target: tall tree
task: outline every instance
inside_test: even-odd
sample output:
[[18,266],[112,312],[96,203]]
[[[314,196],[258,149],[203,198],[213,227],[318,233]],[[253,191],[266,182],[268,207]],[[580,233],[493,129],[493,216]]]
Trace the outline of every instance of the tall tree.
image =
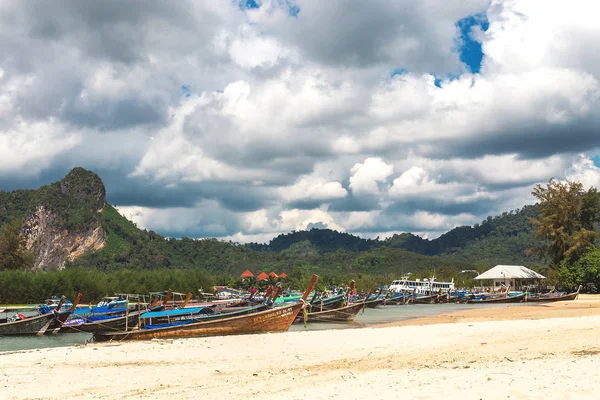
[[580,215],[581,219],[581,223],[584,228],[588,230],[595,230],[595,224],[600,221],[600,197],[596,189],[592,187],[587,192],[583,194],[582,199],[581,210]]
[[33,266],[33,255],[26,248],[26,240],[24,236],[21,232],[21,221],[16,220],[9,223],[4,224],[0,230],[0,270],[7,270],[28,269]]
[[594,223],[597,219],[599,209],[596,189],[592,188],[585,192],[581,183],[568,181],[564,183],[552,179],[544,186],[537,184],[531,193],[540,201],[540,215],[538,219],[533,218],[529,220],[536,226],[536,238],[542,240],[547,244],[527,250],[531,253],[551,261],[553,265],[558,265],[564,258],[569,256],[577,249],[593,244],[598,235],[594,229]]

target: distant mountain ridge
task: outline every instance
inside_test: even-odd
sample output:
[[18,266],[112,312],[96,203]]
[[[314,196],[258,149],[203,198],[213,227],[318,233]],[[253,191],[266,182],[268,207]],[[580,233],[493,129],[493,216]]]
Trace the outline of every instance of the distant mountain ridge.
[[248,243],[244,245],[212,239],[196,240],[187,238],[168,239],[153,231],[139,229],[106,201],[105,187],[98,175],[82,168],[75,168],[62,180],[35,190],[0,191],[0,225],[15,220],[22,221],[22,232],[26,235],[27,246],[35,252],[35,270],[69,267],[94,267],[102,270],[180,268],[203,268],[214,273],[239,274],[243,269],[289,271],[298,266],[328,274],[346,271],[361,271],[376,274],[397,274],[408,269],[415,271],[427,269],[432,265],[460,268],[501,263],[540,264],[538,260],[525,255],[524,250],[537,244],[528,218],[538,216],[538,206],[529,206],[494,217],[489,217],[480,224],[455,228],[431,241],[409,233],[398,234],[386,239],[364,239],[348,233],[325,229],[314,229],[278,235],[267,244]]
[[396,234],[383,240],[377,239],[364,239],[354,235],[329,229],[313,229],[306,231],[296,231],[286,234],[281,234],[273,239],[268,244],[250,243],[246,244],[247,247],[256,251],[270,251],[277,252],[282,251],[299,242],[307,241],[321,253],[331,252],[341,249],[352,251],[364,251],[384,246],[402,249],[419,254],[432,256],[456,254],[483,243],[504,238],[518,238],[522,244],[517,250],[523,252],[535,241],[533,233],[533,225],[529,222],[529,218],[535,218],[540,214],[538,205],[524,207],[515,211],[505,212],[501,216],[489,217],[480,223],[473,226],[461,226],[453,229],[433,240],[425,239],[411,233]]

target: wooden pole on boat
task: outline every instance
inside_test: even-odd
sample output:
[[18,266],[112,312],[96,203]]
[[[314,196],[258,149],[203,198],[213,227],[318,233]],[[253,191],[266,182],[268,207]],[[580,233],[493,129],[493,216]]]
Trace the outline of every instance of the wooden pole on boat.
[[60,300],[56,308],[56,311],[59,312],[62,307],[63,304],[66,298],[64,295],[62,295]]
[[43,336],[45,332],[52,322],[53,320],[53,318],[50,318],[46,324],[35,334],[38,336]]
[[273,286],[271,285],[269,285],[266,290],[264,297],[267,303],[270,298],[270,297],[273,292]]
[[302,297],[302,301],[306,301],[308,297],[312,291],[315,285],[317,284],[318,280],[318,275],[314,274],[313,274],[305,291]]
[[161,305],[166,306],[168,302],[168,300],[169,302],[172,296],[172,289],[169,289],[163,301],[163,304]]
[[159,297],[157,296],[155,296],[152,300],[150,304],[150,305],[149,309],[151,310],[155,307],[156,307],[157,304],[159,300]]
[[[69,315],[75,310],[77,306],[80,302],[82,298],[82,294],[78,293],[77,297],[68,311]],[[63,325],[66,320],[62,322],[59,318],[58,323],[58,327],[57,327],[50,333],[55,334],[59,332]]]
[[[35,334],[38,336],[43,336],[50,325],[54,320],[54,318],[52,318]],[[65,299],[65,296],[63,295],[60,300],[57,306],[57,310],[60,310]]]
[[192,293],[188,293],[185,300],[180,307],[181,308],[185,308],[191,299],[192,297]]
[[280,294],[282,290],[282,287],[279,283],[276,287],[270,300],[270,303],[274,303],[276,299],[277,299]]

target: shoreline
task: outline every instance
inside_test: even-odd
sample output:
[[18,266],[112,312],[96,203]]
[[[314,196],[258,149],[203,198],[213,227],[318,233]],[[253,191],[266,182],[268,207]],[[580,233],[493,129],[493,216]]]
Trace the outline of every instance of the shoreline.
[[475,307],[463,310],[446,313],[441,313],[433,316],[419,317],[407,319],[399,321],[380,324],[375,326],[379,328],[384,327],[421,325],[429,325],[464,322],[504,321],[527,320],[537,320],[551,318],[563,318],[593,316],[600,316],[600,294],[580,294],[577,300],[569,301],[524,304],[517,307],[508,305],[500,307],[489,308],[484,306],[480,308]]
[[[82,399],[93,398],[114,399],[129,398],[156,399],[172,396],[211,398],[245,397],[267,399],[363,399],[374,394],[381,398],[431,398],[451,395],[466,398],[504,399],[509,398],[531,399],[551,396],[557,398],[595,398],[600,387],[600,376],[596,367],[600,357],[600,344],[597,333],[600,328],[600,300],[583,298],[572,302],[573,306],[541,306],[466,310],[451,314],[466,314],[461,321],[457,317],[445,322],[449,315],[401,321],[399,326],[382,326],[354,329],[289,332],[285,333],[151,341],[147,342],[95,344],[0,354],[0,362],[11,367],[4,370],[0,380],[9,399]],[[536,319],[475,320],[480,312],[495,314],[510,311],[509,318],[528,314],[530,308],[541,310]],[[575,312],[574,316],[558,318],[564,308]],[[588,309],[595,315],[578,315],[577,309]],[[438,320],[436,325],[428,324],[426,320]]]

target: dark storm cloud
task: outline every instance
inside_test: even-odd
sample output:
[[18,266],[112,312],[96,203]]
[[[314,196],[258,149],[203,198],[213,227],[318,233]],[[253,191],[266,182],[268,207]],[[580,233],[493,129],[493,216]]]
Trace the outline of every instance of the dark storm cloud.
[[268,205],[270,198],[264,194],[264,189],[244,185],[221,182],[180,183],[175,187],[167,187],[163,184],[150,182],[141,178],[123,178],[116,174],[106,181],[107,189],[107,200],[121,206],[140,206],[156,208],[185,207],[191,207],[203,200],[215,200],[226,210],[237,212],[255,211]]
[[100,102],[87,106],[80,107],[76,104],[69,104],[62,114],[63,118],[71,123],[82,127],[97,128],[101,130],[126,129],[126,128],[139,125],[156,125],[165,123],[168,119],[167,110],[167,106],[162,99],[158,99],[153,103],[137,98],[121,98],[113,100],[103,99]]
[[[172,103],[181,84],[179,72],[168,66],[177,59],[196,52],[204,52],[206,60],[215,63],[210,51],[213,34],[221,22],[208,8],[199,12],[189,1],[117,1],[85,2],[73,0],[52,1],[30,1],[6,6],[0,10],[0,64],[7,78],[21,78],[25,83],[11,94],[21,116],[30,119],[56,118],[75,127],[106,129],[120,129],[140,125],[161,125],[166,121],[168,108]],[[118,93],[101,87],[98,93],[88,85],[96,69],[105,67],[122,85]],[[143,81],[127,82],[139,79]]]
[[130,1],[108,0],[97,2],[84,2],[76,0],[64,0],[51,2],[34,0],[20,3],[14,3],[13,8],[8,7],[0,16],[0,20],[5,27],[11,27],[23,36],[14,35],[14,42],[21,40],[30,46],[60,44],[67,47],[65,51],[79,51],[95,58],[106,59],[126,64],[144,60],[147,56],[147,39],[153,37],[147,28],[153,25],[155,30],[168,27],[179,29],[193,29],[195,22],[190,11],[190,3],[184,0],[178,1],[148,1],[134,0]]
[[235,215],[229,213],[221,212],[215,210],[197,209],[180,209],[179,211],[186,214],[187,217],[193,221],[187,224],[175,223],[160,227],[160,234],[165,236],[178,238],[182,237],[199,238],[205,238],[229,236],[240,231],[241,227]]
[[412,214],[418,211],[424,211],[442,214],[448,216],[453,216],[465,213],[477,215],[486,212],[496,204],[498,200],[476,200],[464,202],[453,202],[451,198],[442,200],[429,198],[423,198],[418,200],[397,201],[388,206],[383,210],[384,214],[393,215],[397,213],[408,214]]
[[427,156],[450,159],[458,157],[467,158],[476,158],[487,155],[518,154],[520,159],[533,159],[547,157],[558,154],[584,152],[600,146],[600,120],[594,117],[562,124],[549,125],[545,123],[525,122],[517,126],[507,126],[500,130],[482,133],[475,136],[436,140],[432,145],[432,150],[425,152]]
[[334,212],[350,212],[371,211],[381,209],[380,200],[379,196],[354,196],[350,191],[348,195],[342,198],[331,200],[328,210]]
[[[398,1],[392,2],[376,0],[366,2],[359,0],[352,0],[343,2],[306,0],[296,2],[300,11],[296,17],[290,17],[289,24],[282,28],[281,36],[301,49],[304,55],[321,63],[332,65],[357,66],[362,67],[379,64],[390,64],[397,68],[403,67],[413,71],[456,71],[459,64],[457,54],[452,52],[456,21],[463,16],[483,11],[486,5],[485,1],[452,7],[439,3]],[[434,23],[425,17],[428,7],[436,7],[440,19]]]

